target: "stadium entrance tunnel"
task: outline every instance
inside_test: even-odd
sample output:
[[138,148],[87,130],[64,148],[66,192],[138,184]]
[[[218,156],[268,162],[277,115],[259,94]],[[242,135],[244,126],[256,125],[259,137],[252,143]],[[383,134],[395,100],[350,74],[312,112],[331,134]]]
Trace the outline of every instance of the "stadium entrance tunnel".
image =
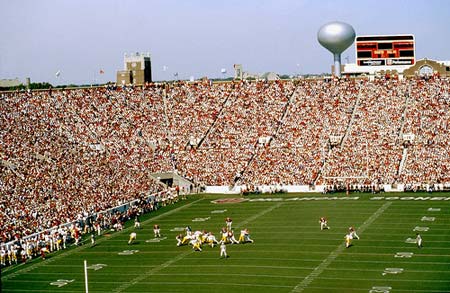
[[187,179],[173,172],[166,172],[162,173],[153,173],[152,176],[154,178],[161,182],[170,187],[174,187],[178,186],[181,189],[189,190],[192,189],[193,183]]

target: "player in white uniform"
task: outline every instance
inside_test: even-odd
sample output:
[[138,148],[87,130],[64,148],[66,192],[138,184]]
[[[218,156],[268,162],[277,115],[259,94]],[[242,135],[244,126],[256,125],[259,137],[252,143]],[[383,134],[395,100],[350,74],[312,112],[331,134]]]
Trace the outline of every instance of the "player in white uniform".
[[320,225],[320,229],[322,229],[320,230],[329,229],[328,222],[327,224],[327,219],[325,217],[321,217],[319,221]]
[[22,249],[20,253],[21,257],[21,259],[22,263],[26,263],[27,258],[26,249]]
[[352,244],[351,245],[351,240],[353,239],[352,235],[350,233],[346,235],[345,238],[345,242],[346,248],[349,248]]
[[181,246],[183,244],[183,240],[184,238],[183,234],[178,234],[176,237],[177,242],[177,246]]
[[135,229],[139,229],[141,228],[141,224],[138,216],[136,216],[135,219],[134,227]]
[[226,245],[223,241],[220,246],[220,258],[225,257],[223,258],[228,258],[228,256],[226,250]]
[[350,227],[349,228],[349,234],[351,234],[353,240],[354,239],[358,239],[359,241],[360,237],[356,234],[355,228],[352,226]]
[[226,243],[227,241],[228,236],[228,232],[226,228],[224,227],[223,227],[220,233],[221,234],[221,238],[220,242],[222,242]]
[[228,231],[231,231],[232,227],[232,219],[229,217],[228,216],[225,220],[226,226]]
[[96,242],[95,241],[95,233],[96,235],[95,231],[92,231],[91,234],[91,246],[95,246]]
[[56,240],[55,238],[56,249],[59,251],[61,249],[62,237],[59,233],[60,232],[56,233]]
[[161,237],[160,232],[160,228],[158,224],[155,224],[153,228],[154,233],[154,237],[156,238]]
[[418,248],[422,248],[422,239],[420,234],[418,232],[416,235],[416,243]]
[[193,231],[192,236],[195,238],[201,238],[203,234],[203,232],[198,230],[194,232]]
[[181,246],[190,243],[190,241],[194,240],[197,238],[191,233],[188,235],[186,235],[180,234],[176,236],[177,244],[177,246]]
[[207,241],[207,239],[209,232],[208,232],[205,230],[203,230],[201,236],[200,236],[202,244],[206,243]]
[[67,237],[67,232],[65,229],[62,234],[62,245],[63,249],[66,249]]
[[214,235],[210,232],[208,232],[206,238],[206,242],[212,247],[214,247],[214,245],[219,243]]
[[8,260],[9,265],[12,265],[12,249],[14,249],[10,246],[11,247],[7,248],[6,252],[7,258],[7,262]]
[[249,230],[247,228],[243,230],[242,229],[240,234],[239,241],[237,242],[242,243],[251,242],[251,243],[255,242],[250,238]]
[[192,247],[194,251],[202,251],[201,246],[201,239],[199,238],[192,240],[191,243],[193,247]]
[[192,234],[192,230],[190,226],[188,226],[185,228],[186,234],[187,235],[191,235]]
[[227,240],[230,242],[232,243],[230,244],[239,244],[239,242],[235,239],[234,234],[235,233],[231,230],[229,231],[228,232],[228,236]]
[[130,233],[129,242],[128,240],[128,245],[132,244],[136,238],[137,234],[135,232],[131,232],[133,233]]
[[33,257],[33,253],[35,245],[33,241],[27,241],[26,249],[27,257],[28,259],[32,259]]
[[6,251],[4,247],[1,247],[0,252],[0,265],[6,266],[6,255],[7,255]]

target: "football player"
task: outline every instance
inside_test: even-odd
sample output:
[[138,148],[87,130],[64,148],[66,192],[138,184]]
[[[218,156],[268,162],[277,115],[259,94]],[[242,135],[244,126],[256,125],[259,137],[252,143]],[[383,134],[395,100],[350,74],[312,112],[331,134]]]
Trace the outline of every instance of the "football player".
[[141,228],[141,224],[139,218],[139,217],[137,214],[135,218],[134,227],[135,229],[139,229]]
[[201,239],[199,238],[197,238],[190,241],[191,246],[192,244],[192,249],[195,251],[202,251],[201,246]]
[[353,238],[351,234],[350,233],[345,236],[345,240],[346,248],[349,248],[351,245],[351,241]]
[[44,261],[45,260],[46,254],[47,253],[50,251],[46,248],[48,247],[42,247],[40,250],[41,257]]
[[177,242],[177,246],[181,246],[183,244],[183,240],[184,238],[183,234],[178,234],[176,237]]
[[360,239],[358,235],[357,235],[354,227],[352,226],[350,227],[349,228],[349,233],[352,237],[353,240],[354,238],[359,240]]
[[253,241],[250,237],[249,231],[247,228],[243,230],[242,229],[240,234],[239,241],[237,242],[241,243],[244,243],[249,242],[253,243]]
[[156,238],[161,237],[160,232],[160,228],[158,224],[155,224],[153,228],[154,233],[154,237]]
[[420,234],[418,232],[416,235],[416,243],[418,248],[422,248],[422,239]]
[[221,238],[220,242],[226,243],[227,241],[228,236],[228,232],[226,228],[224,227],[223,227],[220,233],[221,234]]
[[18,261],[18,249],[17,245],[15,245],[11,247],[11,259],[10,263],[15,262],[17,265]]
[[226,244],[222,242],[220,246],[220,258],[225,257],[223,258],[228,258],[228,256],[226,250]]
[[229,232],[228,230],[228,235],[227,239],[229,243],[230,242],[232,244],[239,244],[239,242],[235,239],[234,234],[234,233],[231,229]]
[[214,247],[214,244],[218,244],[219,243],[214,235],[210,232],[208,234],[207,232],[206,238],[206,242],[212,247]]
[[133,233],[130,233],[129,242],[128,240],[128,245],[132,244],[136,239],[137,234],[135,232],[131,232]]
[[185,235],[179,234],[176,238],[177,242],[177,246],[180,246],[188,244],[190,241],[195,240],[195,236],[193,234]]
[[90,235],[91,241],[91,246],[95,246],[96,242],[95,241],[95,234],[96,234],[94,230],[91,232],[91,237]]
[[2,246],[0,250],[0,264],[4,266],[6,266],[6,258],[7,254],[5,248]]
[[231,231],[232,227],[232,219],[229,217],[228,216],[225,220],[226,225],[227,229],[227,230]]
[[320,229],[322,230],[327,229],[329,229],[329,227],[327,223],[327,219],[325,217],[321,217],[319,221],[320,225]]

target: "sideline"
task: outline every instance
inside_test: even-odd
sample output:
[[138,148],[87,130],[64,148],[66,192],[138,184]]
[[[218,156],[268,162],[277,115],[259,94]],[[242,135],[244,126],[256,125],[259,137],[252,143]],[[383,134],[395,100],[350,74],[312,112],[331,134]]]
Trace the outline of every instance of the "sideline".
[[[336,249],[329,254],[327,258],[323,260],[321,264],[320,264],[307,276],[303,280],[303,281],[293,288],[291,292],[301,292],[318,276],[330,265],[345,248],[341,243]],[[383,205],[373,214],[357,229],[358,233],[362,233],[368,227],[392,204],[392,202],[387,202]]]
[[[2,283],[7,280],[8,280],[17,276],[31,271],[39,267],[44,266],[62,258],[73,254],[90,247],[89,245],[84,245],[68,250],[45,260],[28,266],[25,265],[23,269],[19,269],[14,272],[1,277]],[[171,210],[157,216],[149,218],[142,223],[144,224],[149,223],[153,221],[164,217],[169,216],[200,201],[204,200],[204,198],[201,198],[187,204]],[[111,237],[103,237],[95,242],[100,243],[106,241],[119,236],[134,229],[133,225],[129,226],[131,227],[126,228],[119,232],[111,234]],[[2,270],[2,276],[9,271]],[[12,266],[11,270],[18,267]]]

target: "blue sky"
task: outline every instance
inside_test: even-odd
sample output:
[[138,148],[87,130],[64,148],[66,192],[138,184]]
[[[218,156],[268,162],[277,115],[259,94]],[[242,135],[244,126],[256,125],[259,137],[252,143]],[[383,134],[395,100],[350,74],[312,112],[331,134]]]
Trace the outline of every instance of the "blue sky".
[[[358,35],[414,33],[416,40],[416,57],[450,61],[450,0],[380,0],[376,1],[356,0],[258,0],[147,0],[0,0],[0,36],[0,79],[17,77],[22,80],[29,76],[33,82],[47,81],[53,84],[83,83],[115,81],[116,71],[123,68],[123,53],[128,52],[150,52],[152,57],[153,80],[173,79],[173,73],[178,72],[181,79],[206,76],[213,78],[221,76],[221,68],[227,68],[227,76],[233,76],[233,63],[243,63],[244,70],[256,73],[270,71],[285,74],[329,72],[333,56],[317,42],[317,32],[323,24],[335,20],[346,22],[352,25]],[[351,63],[356,59],[353,45],[342,54],[343,63],[347,55]],[[56,79],[55,72],[61,71],[60,77]],[[105,74],[99,75],[100,69],[104,70]],[[165,72],[163,66],[168,68]]]

